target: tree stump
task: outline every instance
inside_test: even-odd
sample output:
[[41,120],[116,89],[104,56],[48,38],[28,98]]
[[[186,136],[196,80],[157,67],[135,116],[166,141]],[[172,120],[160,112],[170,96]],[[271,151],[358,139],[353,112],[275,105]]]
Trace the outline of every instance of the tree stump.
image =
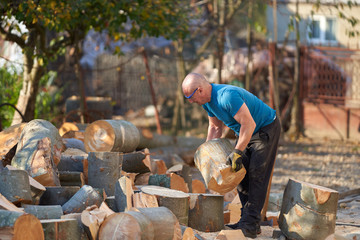
[[145,186],[141,188],[141,192],[151,195],[155,195],[157,198],[159,206],[162,206],[167,208],[172,211],[175,216],[176,216],[180,223],[181,224],[188,225],[189,205],[189,194],[185,193],[184,192],[166,188],[157,186]]
[[84,136],[84,140],[85,148],[87,152],[125,152],[125,153],[134,151],[138,145],[140,140],[139,130],[132,123],[122,120],[99,120],[92,123],[86,128]]
[[42,196],[41,196],[39,204],[42,205],[62,205],[64,204],[69,200],[80,190],[80,186],[66,186],[62,187],[46,187],[46,190]]
[[44,231],[45,239],[67,240],[81,239],[82,235],[82,229],[80,228],[76,219],[50,219],[48,220],[40,220],[41,223]]
[[44,240],[44,234],[42,226],[39,220],[34,216],[30,214],[26,214],[19,212],[0,210],[0,239],[6,239],[21,240],[25,239],[30,240]]
[[15,204],[24,203],[32,203],[32,198],[29,180],[28,173],[23,170],[4,170],[0,172],[0,193],[5,197],[11,202]]
[[63,213],[62,209],[60,205],[50,205],[46,206],[36,205],[27,205],[27,204],[23,206],[25,212],[33,215],[39,219],[41,220],[48,219],[60,219],[63,214]]
[[116,181],[120,178],[121,174],[122,163],[123,159],[121,154],[117,152],[90,152],[88,158],[88,184],[93,187],[100,188],[104,188],[107,195],[109,196],[113,196],[115,191],[115,187]]
[[40,183],[45,186],[59,186],[60,184],[57,174],[56,164],[60,161],[61,152],[64,148],[61,138],[56,127],[46,120],[36,119],[31,121],[26,125],[21,133],[15,156],[12,160],[11,165],[20,169],[26,170],[29,174],[31,176]]
[[208,194],[190,194],[190,200],[189,219],[188,223],[189,227],[205,232],[214,232],[222,230],[224,226],[224,218],[223,214],[224,210],[223,203],[224,203],[222,195]]
[[160,207],[156,208],[140,208],[138,209],[140,213],[141,213],[149,219],[152,224],[154,228],[154,239],[159,240],[163,240],[167,239],[169,240],[176,239],[180,239],[179,236],[181,237],[181,230],[179,222],[175,215],[168,208],[164,207]]
[[205,181],[206,187],[211,190],[215,191],[221,194],[224,194],[234,189],[242,180],[245,176],[246,171],[244,167],[239,172],[233,172],[230,165],[226,165],[226,159],[228,155],[232,152],[234,148],[228,139],[212,139],[202,144],[197,150],[195,154],[195,164],[201,173]]
[[295,239],[320,240],[326,238],[335,232],[337,206],[339,195],[337,191],[324,187],[292,179],[289,179],[288,183],[285,189],[279,219],[279,227],[288,238]]
[[81,212],[86,209],[86,207],[94,205],[100,206],[103,200],[103,197],[94,189],[90,186],[88,185],[84,185],[72,198],[65,203],[62,207],[64,214],[72,213]]

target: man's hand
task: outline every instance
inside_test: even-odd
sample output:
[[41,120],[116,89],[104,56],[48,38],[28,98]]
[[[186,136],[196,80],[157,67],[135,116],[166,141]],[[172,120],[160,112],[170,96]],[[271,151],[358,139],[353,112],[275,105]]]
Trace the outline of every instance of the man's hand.
[[244,153],[241,151],[237,149],[234,149],[231,154],[227,157],[227,164],[232,166],[232,171],[238,172],[236,171],[238,171],[243,167],[242,160],[246,157]]

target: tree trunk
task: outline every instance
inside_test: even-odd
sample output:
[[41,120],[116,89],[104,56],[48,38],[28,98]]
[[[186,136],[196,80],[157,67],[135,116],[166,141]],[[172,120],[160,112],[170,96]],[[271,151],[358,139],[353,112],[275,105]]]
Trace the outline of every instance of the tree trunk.
[[0,239],[4,239],[21,240],[25,239],[30,240],[44,240],[44,232],[41,224],[39,220],[34,216],[30,214],[26,214],[12,211],[0,210]]
[[80,186],[66,186],[62,187],[46,187],[46,190],[42,196],[41,196],[39,204],[42,205],[62,205],[66,203],[68,201],[80,190]]
[[78,224],[77,220],[75,219],[51,219],[49,220],[42,220],[40,221],[44,230],[45,238],[46,239],[67,240],[81,239],[82,233],[82,231]]
[[279,219],[279,226],[282,231],[288,238],[295,239],[321,240],[326,238],[335,232],[336,216],[339,193],[331,189],[304,182],[298,181],[290,178],[289,181],[285,189]]
[[140,139],[140,135],[138,130],[132,123],[122,120],[99,120],[92,123],[87,127],[85,131],[84,140],[85,148],[87,152],[125,152],[125,153],[134,151],[138,147]]
[[29,179],[27,172],[23,170],[4,170],[0,172],[0,193],[5,197],[11,202],[15,204],[24,203],[32,203],[32,198],[30,186]]
[[195,154],[195,164],[201,173],[204,179],[208,189],[215,191],[221,194],[224,194],[234,189],[241,182],[244,177],[246,172],[245,168],[243,168],[237,172],[233,172],[230,165],[226,165],[226,159],[233,149],[233,147],[228,139],[213,139],[202,144],[198,149]]
[[60,205],[50,205],[46,206],[36,205],[29,205],[25,204],[23,207],[25,212],[33,215],[36,217],[41,220],[50,219],[60,219],[63,214],[63,213],[62,209]]

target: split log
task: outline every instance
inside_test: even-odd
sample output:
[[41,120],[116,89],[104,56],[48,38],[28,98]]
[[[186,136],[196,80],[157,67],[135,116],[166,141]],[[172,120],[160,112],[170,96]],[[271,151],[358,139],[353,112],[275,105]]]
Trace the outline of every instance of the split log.
[[109,212],[102,210],[100,210],[96,205],[86,208],[81,214],[81,222],[83,223],[85,231],[90,239],[97,239],[98,233],[100,226],[104,221],[106,217],[110,216],[113,212]]
[[113,211],[115,212],[119,212],[118,211],[116,204],[115,196],[107,196],[105,200],[106,205]]
[[150,171],[150,169],[144,164],[144,160],[146,156],[144,152],[134,152],[132,153],[127,153],[123,155],[123,161],[122,170],[129,173],[145,173]]
[[150,172],[146,172],[148,173],[137,174],[135,178],[134,183],[136,185],[148,185],[149,179],[151,175],[151,173]]
[[84,184],[85,186],[85,180],[84,176],[82,172],[74,172],[66,171],[63,171],[59,172],[59,179],[62,187],[63,186],[77,186],[82,187]]
[[45,239],[67,240],[81,239],[82,233],[82,229],[80,228],[76,219],[51,219],[49,220],[40,220],[42,226],[44,231]]
[[295,239],[316,239],[318,240],[325,239],[334,233],[335,229],[337,206],[339,195],[337,191],[331,189],[300,181],[289,179],[288,183],[285,189],[279,219],[279,227],[288,238]]
[[223,213],[224,209],[223,204],[224,203],[222,195],[206,194],[190,194],[190,203],[188,225],[194,229],[205,232],[214,232],[222,230],[224,226],[224,218]]
[[60,205],[50,205],[46,206],[36,205],[27,205],[26,203],[23,207],[25,212],[33,215],[39,219],[41,220],[50,219],[60,219],[63,214],[63,213],[62,209]]
[[134,193],[132,187],[132,182],[130,178],[126,176],[122,176],[115,184],[115,197],[116,207],[119,212],[122,212],[128,210],[133,207],[132,198],[132,197]]
[[[28,175],[31,192],[32,200],[33,204],[38,204],[41,196],[42,196],[46,189],[44,186],[27,174]],[[6,168],[10,170],[19,170],[15,167],[10,165],[7,165]]]
[[11,202],[16,205],[22,203],[32,203],[32,198],[31,191],[28,174],[25,170],[8,170],[4,169],[6,170],[0,171],[0,193]]
[[84,124],[69,122],[65,122],[60,126],[59,131],[59,133],[63,138],[64,134],[65,134],[70,131],[85,131],[85,130],[88,125],[89,124]]
[[228,139],[213,139],[201,145],[197,150],[195,154],[195,165],[200,171],[205,181],[207,188],[217,192],[221,194],[224,194],[232,190],[242,181],[245,176],[246,171],[244,167],[239,172],[233,172],[230,165],[226,165],[226,160],[227,156],[231,153],[234,148],[233,147]]
[[62,207],[64,214],[72,213],[81,212],[86,209],[86,207],[94,205],[100,206],[103,200],[103,198],[95,189],[88,185],[84,185],[72,198],[65,203]]
[[140,213],[141,213],[149,219],[152,224],[154,228],[154,239],[160,240],[171,239],[175,240],[176,239],[181,239],[181,230],[179,222],[175,215],[168,208],[164,207],[159,207],[157,208],[140,208],[138,209]]
[[106,218],[100,228],[98,238],[100,240],[106,240],[110,239],[115,240],[127,240],[138,239],[147,240],[158,239],[154,237],[154,227],[151,221],[145,216],[139,212],[131,211],[121,213],[116,213]]
[[160,159],[152,159],[151,164],[151,172],[154,174],[163,175],[161,174],[166,174],[167,170],[167,168],[164,161]]
[[192,182],[192,193],[206,193],[206,188],[203,182],[197,179],[194,179]]
[[20,212],[24,212],[24,211],[16,206],[7,199],[1,194],[0,195],[0,209],[11,211]]
[[64,138],[68,138],[72,139],[71,138],[80,140],[80,141],[84,142],[84,131],[74,131],[72,130],[67,132],[63,135],[62,136],[63,140]]
[[148,184],[151,185],[159,186],[161,187],[170,188],[170,177],[167,175],[166,174],[160,175],[154,174],[156,175],[151,175],[149,176],[149,180]]
[[181,224],[188,225],[189,205],[189,194],[179,191],[162,187],[154,186],[145,186],[141,188],[142,192],[147,194],[156,196],[158,201],[159,206],[162,206],[167,208],[172,211],[175,216],[176,216],[180,223]]
[[80,190],[80,186],[66,186],[62,187],[46,187],[46,190],[42,196],[41,196],[39,204],[42,205],[62,205],[66,203],[68,201]]
[[156,197],[156,196],[148,194],[141,192],[137,192],[139,193],[134,193],[133,198],[134,207],[137,208],[154,207],[159,207],[157,198]]
[[107,195],[112,196],[114,195],[116,182],[121,176],[122,160],[123,162],[122,154],[115,152],[90,152],[88,158],[88,184],[93,187],[104,188]]
[[187,193],[189,192],[189,188],[182,177],[174,173],[171,173],[170,176],[170,188],[172,189],[181,191]]
[[247,240],[248,238],[244,236],[242,230],[221,230],[219,234],[216,236],[215,240],[231,240],[235,239],[240,240]]
[[139,131],[132,123],[122,120],[99,120],[92,123],[86,128],[84,136],[84,141],[86,152],[131,152],[135,150],[139,143],[140,139]]
[[0,132],[0,159],[1,159],[15,146],[16,146],[20,138],[21,133],[23,129],[26,125],[28,123],[20,123],[15,125],[14,125],[7,128]]
[[26,170],[29,174],[31,176],[40,183],[45,186],[58,186],[60,183],[57,174],[56,164],[60,161],[61,152],[64,148],[61,138],[56,127],[46,120],[36,119],[31,121],[26,125],[21,133],[16,153],[10,164],[20,169]]
[[0,239],[7,239],[20,240],[24,239],[31,240],[44,240],[44,234],[42,226],[39,220],[34,216],[30,214],[26,214],[19,212],[0,210]]
[[75,219],[77,221],[78,225],[79,228],[81,232],[81,236],[80,240],[89,240],[89,239],[85,231],[85,229],[81,220],[81,213],[72,213],[70,214],[63,215],[62,214],[61,219]]
[[192,228],[181,225],[182,235],[182,240],[197,240],[197,238],[195,236],[194,232]]
[[78,149],[85,152],[86,151],[85,149],[84,142],[78,139],[74,138],[63,138],[63,140],[62,140],[66,148],[73,148]]
[[72,148],[67,148],[61,155],[61,159],[58,165],[57,164],[58,171],[72,171],[83,172],[84,170],[84,161],[88,159],[88,154],[78,149]]

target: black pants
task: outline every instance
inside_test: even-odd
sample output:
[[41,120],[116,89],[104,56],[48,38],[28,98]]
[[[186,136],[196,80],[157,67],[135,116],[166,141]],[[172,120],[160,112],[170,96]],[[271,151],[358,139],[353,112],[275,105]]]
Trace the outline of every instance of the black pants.
[[242,205],[241,214],[240,225],[250,230],[256,230],[256,227],[260,224],[261,218],[261,213],[265,200],[270,177],[275,161],[280,133],[281,130],[279,120],[276,118],[272,123],[261,128],[257,133],[253,135],[245,151],[244,151],[247,156],[247,160],[243,162],[243,164],[247,172],[242,182],[238,186],[237,188]]

